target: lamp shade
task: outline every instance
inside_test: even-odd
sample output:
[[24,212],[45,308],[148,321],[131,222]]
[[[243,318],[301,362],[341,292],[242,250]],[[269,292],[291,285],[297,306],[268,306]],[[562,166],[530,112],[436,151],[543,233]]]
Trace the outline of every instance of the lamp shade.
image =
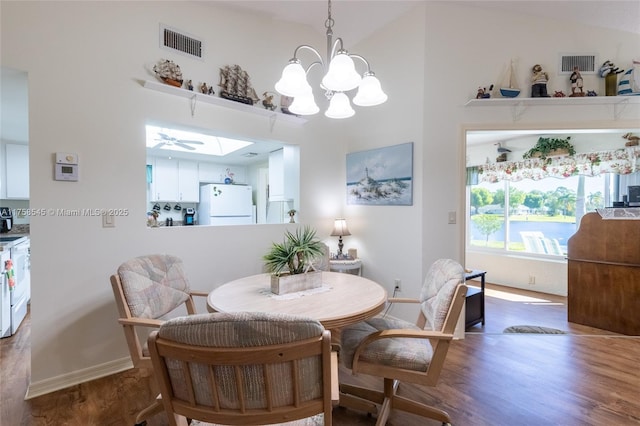
[[346,236],[351,235],[347,227],[346,219],[340,218],[339,219],[335,219],[334,226],[334,228],[331,234],[331,236]]
[[329,65],[329,70],[322,80],[322,85],[329,90],[336,91],[348,91],[358,87],[362,79],[360,75],[355,70],[355,65],[353,61],[345,51],[338,53],[331,61]]
[[311,115],[315,114],[319,112],[319,108],[315,102],[315,100],[311,91],[309,92],[295,97],[294,100],[289,107],[289,111],[295,114],[302,115]]
[[299,61],[295,60],[290,62],[283,70],[281,78],[275,85],[275,89],[281,94],[286,96],[295,97],[310,91],[311,93],[312,89],[306,79],[306,73]]
[[325,112],[325,116],[336,119],[347,118],[352,116],[356,113],[351,106],[349,99],[346,94],[339,92],[333,95],[330,101],[329,108]]
[[366,74],[361,82],[356,95],[353,99],[353,103],[359,106],[373,106],[385,103],[388,97],[382,90],[380,82],[373,74]]

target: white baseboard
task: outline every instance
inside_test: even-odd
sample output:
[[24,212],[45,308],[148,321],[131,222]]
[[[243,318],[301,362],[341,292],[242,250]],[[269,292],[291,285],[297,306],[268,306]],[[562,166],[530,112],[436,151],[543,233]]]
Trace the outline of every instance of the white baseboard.
[[37,382],[31,382],[28,387],[25,399],[26,400],[82,383],[97,379],[121,372],[133,368],[133,365],[130,357],[123,358],[80,370],[47,379]]

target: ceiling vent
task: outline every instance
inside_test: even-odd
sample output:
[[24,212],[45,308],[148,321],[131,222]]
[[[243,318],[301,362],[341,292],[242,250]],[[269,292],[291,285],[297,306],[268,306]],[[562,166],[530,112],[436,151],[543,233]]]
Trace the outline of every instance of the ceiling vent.
[[203,53],[203,42],[192,36],[188,35],[183,32],[166,26],[161,24],[160,29],[160,45],[164,48],[174,50],[191,57],[194,58],[202,59]]
[[596,56],[591,54],[560,54],[559,59],[559,74],[571,74],[576,66],[577,66],[581,74],[596,74]]

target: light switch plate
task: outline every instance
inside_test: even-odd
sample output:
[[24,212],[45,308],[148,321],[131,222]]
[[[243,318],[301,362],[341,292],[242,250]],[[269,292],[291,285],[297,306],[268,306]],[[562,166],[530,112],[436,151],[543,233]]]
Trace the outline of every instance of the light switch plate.
[[456,213],[455,211],[452,211],[448,212],[448,224],[456,224]]
[[103,214],[102,217],[102,227],[105,228],[110,228],[115,227],[115,216],[112,214]]

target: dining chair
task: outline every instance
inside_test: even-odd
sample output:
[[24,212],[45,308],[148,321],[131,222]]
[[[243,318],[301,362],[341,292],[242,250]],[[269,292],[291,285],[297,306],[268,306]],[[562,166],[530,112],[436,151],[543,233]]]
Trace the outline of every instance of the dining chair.
[[355,374],[364,374],[383,378],[384,384],[383,391],[362,388],[346,384],[340,385],[340,405],[377,414],[377,426],[385,425],[392,409],[400,410],[421,416],[438,420],[447,425],[452,420],[446,411],[398,395],[397,391],[400,381],[429,386],[436,386],[465,300],[467,288],[464,282],[464,268],[455,261],[448,259],[439,259],[432,264],[427,273],[418,299],[390,298],[389,303],[420,303],[420,312],[415,324],[385,315],[372,318],[342,329],[340,358],[342,363]]
[[[153,371],[151,359],[148,352],[146,341],[150,328],[158,328],[169,315],[197,314],[193,296],[207,296],[206,292],[192,291],[184,271],[182,260],[176,256],[163,254],[154,254],[134,258],[122,263],[115,274],[110,277],[111,284],[119,314],[118,321],[123,328],[133,367]],[[156,399],[154,403],[137,414],[135,419],[136,425],[143,425],[148,418],[162,411],[162,404]]]
[[247,312],[221,313],[217,312],[170,319],[151,333],[147,342],[161,391],[161,400],[169,418],[169,426],[187,426],[187,419],[193,419],[192,424],[202,422],[229,425],[266,425],[271,424],[332,426],[332,388],[337,395],[337,365],[331,362],[330,332],[314,319],[286,314]]

